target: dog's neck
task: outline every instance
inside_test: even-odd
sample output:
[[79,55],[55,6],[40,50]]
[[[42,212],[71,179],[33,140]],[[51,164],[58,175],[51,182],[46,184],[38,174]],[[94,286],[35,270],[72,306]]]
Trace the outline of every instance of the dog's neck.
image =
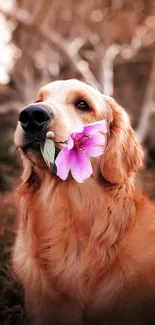
[[[34,172],[22,186],[20,190],[21,198],[21,223],[20,227],[23,229],[24,222],[26,231],[24,235],[26,239],[26,243],[30,246],[33,237],[33,245],[29,249],[32,255],[36,257],[41,268],[50,275],[50,282],[57,275],[58,282],[61,288],[69,283],[70,287],[74,284],[84,281],[83,285],[88,289],[93,287],[99,275],[104,276],[110,268],[115,267],[117,256],[116,252],[118,245],[123,238],[124,233],[131,229],[135,220],[136,211],[134,197],[134,187],[131,179],[119,186],[104,187],[104,184],[100,184],[92,177],[81,185],[71,179],[64,182],[56,177],[51,177],[51,173],[40,173],[38,178],[37,174]],[[89,274],[89,280],[85,280],[85,274]],[[90,269],[95,270],[90,273]]]
[[[41,181],[34,172],[23,187],[27,187],[26,194],[27,209],[29,214],[31,215],[31,210],[30,206],[33,198],[34,205],[40,206],[39,212],[43,214],[47,211],[52,223],[52,216],[61,214],[61,220],[64,212],[64,220],[68,219],[68,225],[73,222],[77,233],[83,234],[83,240],[81,235],[81,241],[85,247],[90,239],[100,243],[104,243],[105,250],[108,249],[117,243],[128,228],[133,223],[135,214],[134,189],[133,179],[128,179],[125,183],[120,185],[112,184],[104,179],[98,183],[92,178],[82,184],[79,184],[71,179],[64,182],[56,177],[52,178],[50,173],[41,174]],[[35,224],[35,216],[33,216],[34,222]]]

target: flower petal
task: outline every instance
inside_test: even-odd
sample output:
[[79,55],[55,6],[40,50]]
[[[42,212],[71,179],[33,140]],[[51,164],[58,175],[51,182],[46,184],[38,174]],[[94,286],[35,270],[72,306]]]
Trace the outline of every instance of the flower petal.
[[91,176],[92,172],[93,172],[91,164],[89,160],[82,151],[72,150],[71,168],[71,172],[73,177],[77,182],[82,183],[84,179],[85,179]]
[[100,120],[102,121],[95,122],[84,126],[83,134],[84,133],[90,133],[88,134],[93,133],[98,131],[100,132],[107,133],[107,125],[106,120]]
[[68,176],[70,168],[71,156],[72,150],[68,150],[68,148],[66,147],[62,149],[58,155],[55,161],[55,162],[57,169],[57,174],[61,179],[66,180]]
[[76,123],[75,123],[71,129],[70,134],[78,133],[82,133],[84,129],[84,125],[79,121]]
[[98,133],[96,134],[91,134],[87,141],[83,146],[84,151],[90,156],[95,157],[102,155],[104,151],[105,145],[105,136]]
[[71,131],[69,135],[68,142],[68,148],[69,150],[73,148],[74,144],[74,138],[76,138],[76,134],[78,133],[82,133],[84,129],[84,126],[80,121],[76,123],[76,125],[75,123],[71,129]]
[[69,150],[73,148],[74,144],[74,142],[72,138],[72,136],[73,135],[69,134],[68,143],[68,148]]

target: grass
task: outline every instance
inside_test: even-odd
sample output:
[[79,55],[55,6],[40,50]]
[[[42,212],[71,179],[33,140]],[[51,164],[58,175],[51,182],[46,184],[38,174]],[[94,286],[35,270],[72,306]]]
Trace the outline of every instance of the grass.
[[23,290],[20,285],[16,280],[13,274],[11,266],[8,262],[6,264],[0,267],[0,324],[3,325],[26,325],[26,319],[24,307],[24,299]]
[[13,188],[14,188],[20,173],[20,162],[13,143],[14,125],[10,123],[10,116],[5,115],[3,119],[0,120],[0,189],[0,325],[26,325],[26,320],[24,306],[24,295],[23,290],[21,286],[16,279],[13,273],[11,265],[11,260],[12,248],[16,233],[15,225],[15,221],[16,211],[14,204],[14,197]]
[[12,270],[11,263],[11,259],[12,247],[16,233],[14,222],[15,218],[16,210],[13,204],[13,196],[9,193],[0,199],[0,204],[1,208],[0,217],[0,325],[26,325],[26,319],[24,307],[24,295],[22,287],[18,282]]

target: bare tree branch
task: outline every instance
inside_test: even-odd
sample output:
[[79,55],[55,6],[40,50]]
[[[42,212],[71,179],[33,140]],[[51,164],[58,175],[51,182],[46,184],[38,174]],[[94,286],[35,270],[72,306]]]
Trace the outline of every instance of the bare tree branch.
[[39,27],[34,23],[32,17],[25,11],[19,10],[12,12],[14,13],[7,12],[1,9],[0,8],[0,13],[1,13],[8,19],[12,19],[16,21],[23,26],[24,26],[25,30],[28,30],[30,34],[38,35],[43,41],[48,43],[50,46],[52,45],[64,55],[67,59],[74,69],[75,72],[86,82],[98,88],[100,87],[99,83],[91,72],[87,64],[83,64],[83,60],[81,65],[81,62],[77,62],[77,57],[72,56],[72,55],[68,49],[65,41],[59,34],[54,31],[51,31],[47,26],[43,28],[44,27]]
[[155,58],[153,58],[152,69],[150,75],[150,79],[149,79],[145,95],[144,102],[142,109],[142,113],[141,114],[136,132],[137,137],[142,144],[143,144],[150,130],[149,125],[150,127],[150,121],[152,114],[155,114],[155,98],[154,100],[155,92]]
[[81,37],[76,37],[69,45],[68,43],[68,48],[69,50],[72,54],[72,56],[77,55],[79,51],[83,46],[85,43],[85,39]]
[[[155,30],[151,31],[151,35],[153,36],[148,38],[148,32],[146,29],[145,33],[142,34],[133,38],[130,45],[125,45],[121,46],[117,44],[113,44],[108,47],[105,51],[105,54],[102,62],[101,75],[101,84],[103,88],[103,92],[107,95],[113,95],[113,69],[114,65],[118,65],[123,64],[129,62],[138,61],[140,62],[144,60],[145,53],[138,53],[143,49],[149,47],[147,46],[152,46],[155,42]],[[147,60],[151,60],[147,53]]]
[[18,101],[13,101],[9,102],[9,101],[4,104],[1,104],[0,109],[0,114],[3,114],[8,112],[8,113],[13,111],[18,113],[19,115],[19,110],[20,110],[23,104],[22,102]]
[[120,46],[116,44],[112,44],[112,45],[108,47],[105,51],[105,52],[101,65],[102,65],[101,72],[101,83],[103,91],[105,95],[112,96],[113,94],[113,84],[114,86],[113,77],[113,68],[114,60],[121,50],[121,46]]

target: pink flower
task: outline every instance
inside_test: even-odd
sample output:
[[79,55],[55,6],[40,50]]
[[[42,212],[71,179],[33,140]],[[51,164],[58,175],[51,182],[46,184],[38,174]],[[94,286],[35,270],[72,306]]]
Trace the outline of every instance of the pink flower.
[[80,122],[78,122],[73,126],[69,135],[67,147],[63,148],[58,155],[55,162],[57,169],[57,174],[61,179],[66,180],[68,176],[70,170],[73,177],[77,182],[82,183],[86,179],[91,176],[93,172],[90,160],[89,160],[88,156],[95,157],[102,155],[104,151],[105,140],[105,136],[98,132],[107,133],[106,123],[105,119],[97,122],[85,125]]

